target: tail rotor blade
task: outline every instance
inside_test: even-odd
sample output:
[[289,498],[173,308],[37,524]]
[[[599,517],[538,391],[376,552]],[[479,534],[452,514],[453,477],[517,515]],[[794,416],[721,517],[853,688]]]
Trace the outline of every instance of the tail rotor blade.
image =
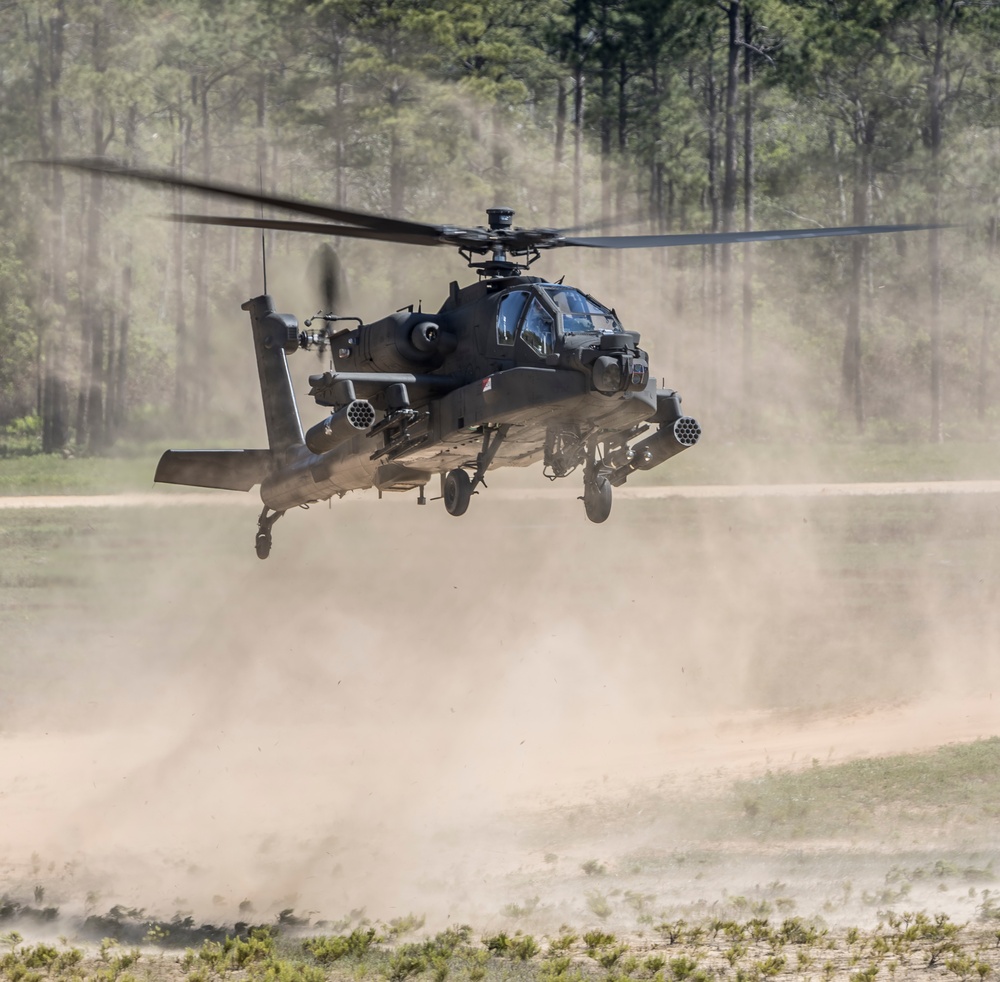
[[346,299],[341,265],[334,249],[327,243],[323,243],[315,253],[309,265],[309,278],[325,312],[336,314],[341,314]]

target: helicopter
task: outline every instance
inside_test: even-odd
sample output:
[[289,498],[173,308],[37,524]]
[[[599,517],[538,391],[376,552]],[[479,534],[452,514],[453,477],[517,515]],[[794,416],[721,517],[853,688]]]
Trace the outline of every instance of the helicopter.
[[[370,323],[337,313],[335,260],[328,246],[321,266],[328,306],[300,325],[295,315],[279,313],[267,291],[241,304],[250,319],[267,433],[268,449],[165,450],[155,471],[155,482],[248,492],[259,484],[262,503],[255,536],[256,556],[265,560],[271,552],[273,524],[290,510],[359,490],[417,492],[417,504],[427,504],[426,487],[437,476],[445,509],[452,516],[463,516],[491,469],[543,463],[543,473],[553,481],[581,471],[584,513],[591,522],[604,523],[612,512],[613,491],[637,471],[652,469],[699,442],[702,427],[682,410],[678,391],[658,386],[638,331],[625,328],[615,310],[579,288],[527,274],[543,251],[563,247],[615,249],[709,245],[927,230],[940,225],[904,224],[739,232],[580,236],[572,229],[517,227],[511,207],[487,208],[487,224],[473,227],[428,224],[271,194],[236,185],[125,166],[102,157],[33,161],[42,164],[188,190],[321,220],[176,214],[164,216],[175,222],[307,233],[456,249],[479,279],[465,287],[454,281],[437,313],[409,306]],[[331,370],[309,376],[310,396],[329,414],[304,430],[286,359],[299,350],[329,351]]]

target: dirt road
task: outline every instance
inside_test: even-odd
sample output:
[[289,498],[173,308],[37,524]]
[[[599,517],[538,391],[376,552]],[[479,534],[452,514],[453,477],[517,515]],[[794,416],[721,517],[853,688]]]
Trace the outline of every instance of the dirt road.
[[[615,490],[615,495],[623,500],[691,499],[819,498],[862,497],[904,495],[985,495],[1000,494],[1000,480],[976,480],[972,481],[924,481],[900,482],[725,485],[626,486]],[[246,504],[248,498],[256,502],[256,495],[217,491],[196,492],[154,491],[115,494],[75,495],[0,496],[0,508],[20,509],[134,507],[163,507]],[[558,500],[567,497],[567,484],[526,488],[498,488],[487,493],[501,500]],[[390,496],[384,500],[399,503],[407,496]],[[357,496],[374,496],[374,492],[355,492]]]

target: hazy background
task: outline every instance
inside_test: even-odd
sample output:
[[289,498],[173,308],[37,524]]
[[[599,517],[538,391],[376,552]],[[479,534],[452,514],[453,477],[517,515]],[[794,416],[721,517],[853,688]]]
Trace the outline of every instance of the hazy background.
[[[590,921],[589,891],[646,890],[665,908],[789,883],[803,913],[883,880],[887,866],[941,849],[996,852],[995,832],[978,827],[943,841],[936,825],[901,836],[756,842],[699,797],[776,769],[921,748],[996,733],[998,520],[993,496],[620,501],[606,526],[586,523],[572,478],[552,500],[513,493],[543,485],[536,472],[495,476],[459,524],[438,505],[358,496],[281,519],[267,564],[251,555],[255,497],[219,492],[220,505],[0,513],[4,568],[0,658],[0,890],[82,913],[121,904],[234,921],[244,899],[267,921],[284,908],[334,918],[365,905],[376,919],[410,912],[504,924],[503,906],[539,896],[541,925]],[[609,221],[615,231],[686,231],[928,220],[963,223],[957,230],[855,243],[770,244],[752,250],[547,254],[531,271],[579,285],[616,309],[706,436],[662,475],[684,481],[689,456],[737,477],[767,459],[770,477],[826,480],[858,440],[900,465],[881,477],[934,477],[940,439],[968,445],[969,477],[995,476],[996,11],[918,3],[833,11],[824,4],[539,4],[151,3],[16,1],[0,7],[0,417],[3,453],[146,454],[170,446],[262,446],[264,429],[243,300],[263,290],[256,234],[174,227],[154,216],[197,206],[185,198],[15,164],[18,159],[93,153],[420,220],[474,226],[492,205],[511,205],[524,226]],[[435,309],[468,272],[450,251],[338,242],[350,293],[344,312],[369,320],[413,302]],[[314,241],[268,235],[268,286],[279,308],[305,318],[320,305],[306,272]],[[297,393],[320,362],[302,352],[292,360]],[[938,31],[945,39],[944,70],[925,56]],[[592,858],[610,868],[600,886],[580,868]],[[324,414],[302,403],[307,425]]]
[[[485,223],[487,206],[513,206],[520,224],[632,232],[707,231],[929,221],[958,224],[954,230],[872,239],[605,253],[572,249],[543,257],[532,272],[577,283],[615,307],[651,348],[656,371],[681,392],[712,433],[738,440],[989,439],[995,436],[996,319],[997,13],[993,8],[906,1],[874,7],[740,0],[720,5],[603,0],[599,3],[379,3],[229,0],[225,3],[14,0],[0,10],[2,128],[0,286],[0,421],[4,451],[122,452],[148,440],[244,440],[258,419],[253,394],[244,388],[239,303],[262,290],[260,237],[251,231],[180,226],[149,219],[175,210],[230,214],[232,205],[20,164],[19,159],[100,156],[423,221],[462,225]],[[350,295],[343,311],[369,319],[418,300],[436,309],[451,278],[468,279],[460,259],[447,250],[340,241]],[[317,240],[268,233],[269,286],[280,308],[304,318],[320,305],[304,274]]]

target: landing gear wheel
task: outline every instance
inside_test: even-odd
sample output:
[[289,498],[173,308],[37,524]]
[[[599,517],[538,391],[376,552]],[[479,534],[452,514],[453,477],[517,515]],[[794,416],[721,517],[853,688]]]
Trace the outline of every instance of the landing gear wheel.
[[256,553],[259,559],[266,559],[269,555],[272,543],[272,538],[269,530],[266,532],[259,532],[256,536],[255,543]]
[[599,474],[593,480],[585,483],[583,499],[587,518],[594,523],[602,523],[607,520],[611,512],[613,500],[613,494],[612,487],[607,477]]
[[460,469],[456,469],[449,472],[445,477],[443,485],[443,497],[446,509],[453,516],[462,516],[467,510],[471,501],[472,489],[472,482],[466,471]]

